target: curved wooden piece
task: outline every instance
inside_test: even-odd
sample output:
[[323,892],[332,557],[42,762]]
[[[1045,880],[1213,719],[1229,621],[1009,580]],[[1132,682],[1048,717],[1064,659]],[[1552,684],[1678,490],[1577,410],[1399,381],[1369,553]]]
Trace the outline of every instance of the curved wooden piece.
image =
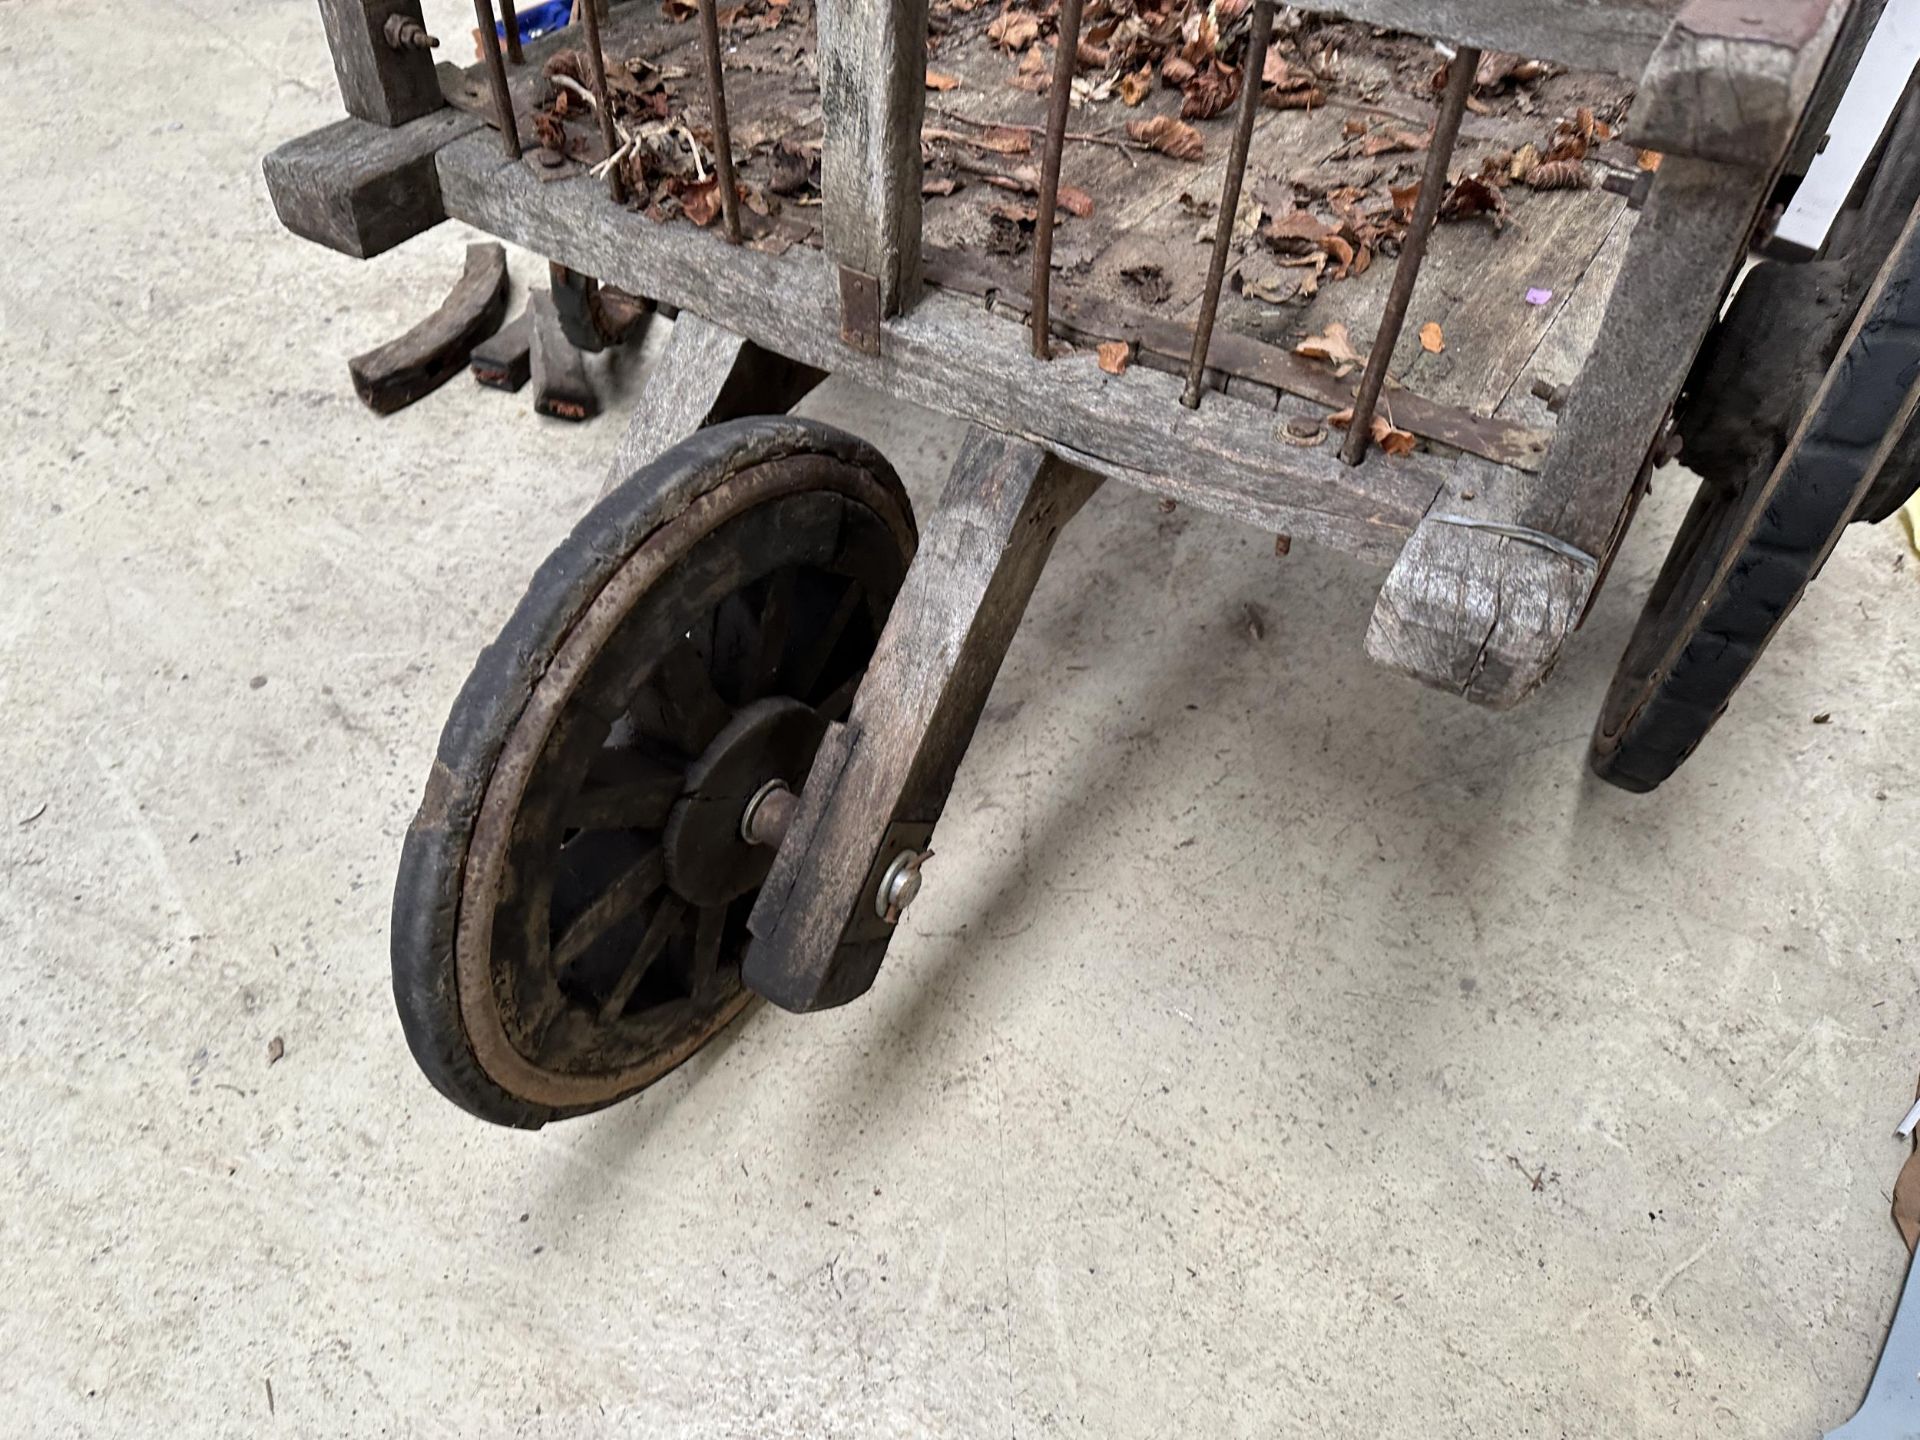
[[464,274],[435,313],[397,339],[349,361],[353,383],[361,399],[378,414],[390,414],[422,398],[466,367],[476,344],[499,329],[506,313],[508,278],[504,248],[496,242],[469,245]]

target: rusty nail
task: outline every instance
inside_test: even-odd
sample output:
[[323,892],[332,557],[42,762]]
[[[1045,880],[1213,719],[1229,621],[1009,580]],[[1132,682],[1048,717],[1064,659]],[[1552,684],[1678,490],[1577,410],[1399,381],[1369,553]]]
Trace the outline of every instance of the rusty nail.
[[1074,70],[1076,66],[1083,0],[1061,0],[1057,24],[1057,55],[1049,95],[1049,107],[1037,205],[1030,303],[1033,354],[1042,361],[1052,358],[1049,342],[1051,260],[1055,214]]

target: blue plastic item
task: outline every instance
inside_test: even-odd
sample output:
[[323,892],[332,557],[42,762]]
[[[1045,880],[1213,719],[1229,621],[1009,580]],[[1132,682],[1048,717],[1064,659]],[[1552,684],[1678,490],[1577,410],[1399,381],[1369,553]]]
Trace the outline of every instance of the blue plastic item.
[[[566,26],[571,18],[572,0],[543,0],[543,2],[518,11],[516,17],[520,38],[524,43]],[[496,28],[504,42],[505,36],[505,25],[497,23]]]

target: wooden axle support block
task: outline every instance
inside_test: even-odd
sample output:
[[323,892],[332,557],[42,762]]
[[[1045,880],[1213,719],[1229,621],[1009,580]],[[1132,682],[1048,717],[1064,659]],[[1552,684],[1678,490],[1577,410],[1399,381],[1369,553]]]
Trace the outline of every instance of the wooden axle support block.
[[904,852],[924,853],[1009,645],[1060,531],[1098,487],[1100,478],[1065,464],[1029,442],[976,427],[970,431],[844,724],[830,730],[813,764],[788,830],[748,923],[753,938],[741,972],[747,986],[791,1011],[813,1011],[847,1003],[871,987],[895,927],[878,901],[882,878]]
[[479,118],[458,109],[443,109],[391,130],[363,119],[347,118],[285,143],[267,156],[263,165],[269,192],[282,224],[294,234],[355,258],[367,260],[446,220],[435,159],[438,150],[481,127]]

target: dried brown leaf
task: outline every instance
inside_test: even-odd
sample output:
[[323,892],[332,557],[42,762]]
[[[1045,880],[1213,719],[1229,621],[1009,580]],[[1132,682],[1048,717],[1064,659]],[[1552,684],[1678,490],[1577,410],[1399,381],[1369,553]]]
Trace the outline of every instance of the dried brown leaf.
[[1142,103],[1151,92],[1153,80],[1153,70],[1151,65],[1145,65],[1136,70],[1123,75],[1118,82],[1118,91],[1123,103],[1129,107],[1135,107]]
[[1439,323],[1430,321],[1423,325],[1419,332],[1420,343],[1425,352],[1438,355],[1444,352],[1446,345],[1443,328]]
[[1162,116],[1127,122],[1126,129],[1130,139],[1173,158],[1188,161],[1199,161],[1204,153],[1204,139],[1193,126],[1171,116]]
[[1131,363],[1132,347],[1127,341],[1117,340],[1100,344],[1097,348],[1098,363],[1101,370],[1109,374],[1117,376],[1123,374]]
[[1189,120],[1213,118],[1229,108],[1240,91],[1240,72],[1216,61],[1199,74],[1185,87],[1181,118]]
[[930,68],[925,71],[925,84],[927,89],[937,91],[949,91],[958,87],[961,82],[958,76],[936,71]]
[[1542,162],[1533,167],[1525,177],[1525,183],[1535,190],[1568,190],[1589,188],[1591,182],[1585,167],[1581,161],[1574,159]]
[[1281,110],[1312,110],[1324,107],[1327,102],[1326,92],[1317,87],[1288,90],[1269,88],[1262,93],[1263,103],[1266,107]]
[[1417,152],[1425,149],[1429,143],[1426,136],[1403,130],[1378,131],[1367,137],[1360,147],[1361,154],[1370,157],[1393,153]]
[[1310,358],[1328,361],[1337,367],[1337,373],[1342,375],[1364,364],[1366,358],[1354,349],[1347,325],[1337,321],[1329,324],[1323,333],[1299,342],[1295,347],[1295,353]]
[[987,34],[994,45],[1007,50],[1025,49],[1039,39],[1040,21],[1034,14],[1021,11],[1007,11],[994,19],[988,27]]

